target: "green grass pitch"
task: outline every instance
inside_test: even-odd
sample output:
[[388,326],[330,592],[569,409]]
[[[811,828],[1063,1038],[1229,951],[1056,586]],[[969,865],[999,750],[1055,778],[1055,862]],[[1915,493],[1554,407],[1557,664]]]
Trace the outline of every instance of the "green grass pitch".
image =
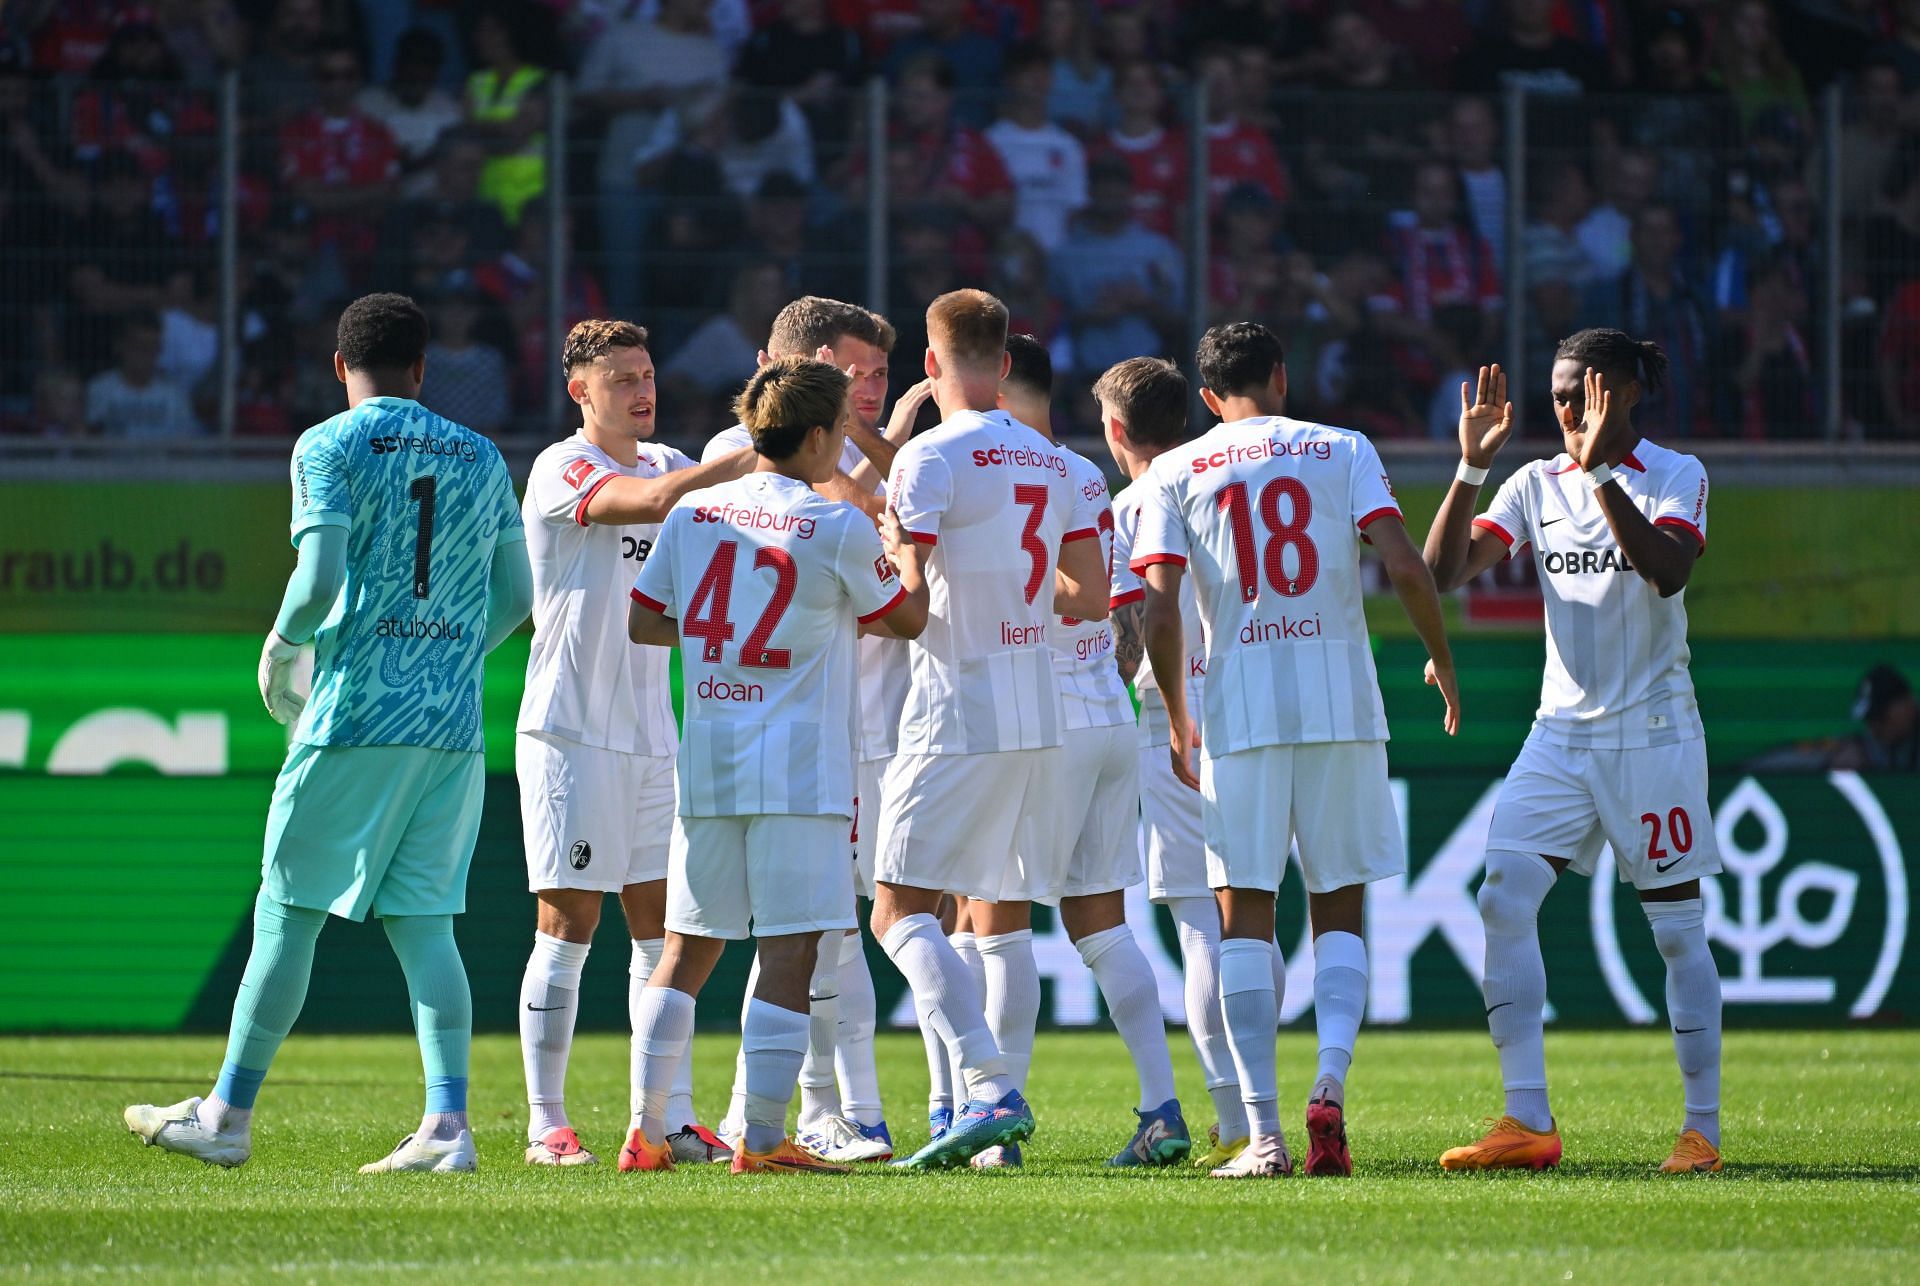
[[[143,1147],[121,1126],[121,1106],[203,1093],[222,1051],[218,1038],[30,1038],[0,1042],[0,1278],[133,1276],[168,1279],[389,1278],[401,1273],[470,1282],[547,1277],[606,1279],[652,1270],[679,1278],[1068,1280],[1569,1281],[1915,1281],[1920,1271],[1920,1032],[1732,1033],[1726,1044],[1725,1174],[1673,1179],[1653,1173],[1677,1126],[1680,1093],[1667,1042],[1659,1032],[1550,1034],[1548,1052],[1567,1156],[1558,1174],[1442,1175],[1433,1161],[1441,1149],[1469,1138],[1498,1103],[1497,1067],[1483,1034],[1363,1032],[1348,1103],[1358,1170],[1354,1179],[1219,1183],[1192,1171],[1112,1172],[1100,1165],[1130,1132],[1133,1080],[1117,1037],[1102,1034],[1042,1035],[1031,1090],[1041,1126],[1024,1173],[905,1174],[875,1168],[846,1179],[728,1175],[721,1166],[624,1177],[612,1166],[626,1119],[625,1038],[583,1036],[574,1059],[569,1102],[584,1141],[605,1159],[594,1169],[535,1170],[520,1162],[524,1122],[517,1044],[509,1036],[482,1037],[474,1052],[477,1176],[358,1176],[356,1165],[382,1155],[418,1119],[418,1068],[409,1038],[293,1037],[262,1095],[253,1161],[230,1172]],[[891,1121],[907,1147],[924,1140],[924,1065],[917,1037],[883,1035],[879,1050]],[[1313,1059],[1310,1036],[1280,1038],[1287,1127],[1297,1147]],[[714,1034],[697,1041],[697,1096],[711,1120],[730,1083],[734,1041]],[[1211,1119],[1183,1036],[1173,1032],[1184,1100],[1197,1132]]]

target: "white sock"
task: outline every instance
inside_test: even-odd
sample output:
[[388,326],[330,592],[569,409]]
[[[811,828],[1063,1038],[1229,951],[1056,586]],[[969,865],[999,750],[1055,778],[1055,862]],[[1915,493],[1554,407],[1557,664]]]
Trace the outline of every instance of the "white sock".
[[[639,1028],[639,1002],[646,989],[645,984],[664,954],[664,938],[632,940],[629,1001],[630,1015],[637,1035]],[[695,1120],[692,1098],[691,1038],[690,1034],[671,1076],[671,1093],[666,1110],[671,1129],[676,1130]],[[636,1122],[640,1110],[639,1047],[636,1039],[630,1063],[630,1097]]]
[[953,1078],[955,1068],[950,1052],[933,1016],[931,1002],[916,993],[914,997],[915,1013],[923,1039],[928,1063],[930,1083],[929,1094],[929,1116],[943,1109],[951,1110],[955,1107],[954,1084]]
[[[729,1137],[738,1137],[744,1134],[745,1088],[746,1067],[744,1046],[736,1051],[735,1075],[730,1092],[729,1105],[721,1124],[721,1132]],[[756,950],[751,962],[742,998],[739,1022],[744,1029],[748,1008],[752,1002],[760,975],[760,960]]]
[[969,1098],[998,1103],[1015,1088],[985,1018],[981,1000],[967,969],[941,932],[938,922],[932,915],[915,914],[895,922],[882,941],[882,947],[912,987],[917,1001],[926,1000],[926,1020],[932,1023],[946,1046],[959,1052],[964,1089]]
[[1219,987],[1218,954],[1221,928],[1218,904],[1212,897],[1173,898],[1167,905],[1176,923],[1182,956],[1187,1027],[1217,1116],[1220,1138],[1229,1142],[1248,1136],[1248,1125],[1222,1012]]
[[523,978],[519,1019],[521,1046],[530,1112],[528,1139],[536,1142],[553,1130],[569,1126],[564,1106],[566,1071],[577,1017],[580,980],[590,943],[574,943],[536,931],[533,948]]
[[996,935],[974,935],[986,979],[985,1017],[1014,1085],[1024,1092],[1027,1087],[1041,997],[1039,975],[1033,951],[1031,929]]
[[1225,938],[1220,945],[1219,958],[1223,1013],[1252,1138],[1273,1138],[1282,1136],[1277,1100],[1276,1039],[1278,1007],[1281,999],[1275,987],[1270,942],[1261,939]]
[[837,933],[824,933],[816,951],[815,967],[809,982],[809,1028],[805,1057],[798,1074],[801,1103],[798,1121],[803,1127],[819,1119],[840,1114],[841,1106],[835,1070],[840,1004],[838,977],[840,964]]
[[874,1049],[877,1015],[876,1000],[862,935],[858,931],[840,936],[840,1002],[835,1063],[839,1078],[843,1112],[855,1121],[866,1126],[879,1126],[884,1120]]
[[216,1094],[210,1092],[202,1101],[195,1115],[200,1124],[208,1130],[218,1133],[238,1132],[248,1128],[253,1109],[240,1109],[234,1107]]
[[1356,1037],[1363,1018],[1367,994],[1368,966],[1365,944],[1357,934],[1331,930],[1314,938],[1315,967],[1314,999],[1319,1051],[1318,1079],[1309,1100],[1327,1098],[1338,1104],[1344,1104],[1344,1083],[1350,1069]]
[[1696,1130],[1718,1149],[1720,1140],[1719,1123],[1722,1026],[1722,993],[1720,977],[1705,932],[1702,900],[1642,903],[1667,970],[1666,998],[1676,1057],[1683,1077],[1685,1116],[1683,1128]]
[[670,1089],[677,1065],[684,1059],[693,1028],[695,1005],[693,996],[675,989],[646,987],[633,1004],[634,1033],[633,1044],[637,1063],[638,1093],[629,1129],[640,1128],[651,1143],[661,1144],[670,1130],[669,1113]]
[[469,1128],[469,1116],[465,1111],[449,1113],[431,1113],[424,1116],[415,1137],[437,1141],[452,1141]]
[[749,1001],[741,1035],[747,1069],[744,1146],[751,1152],[768,1152],[786,1137],[786,1119],[808,1043],[809,1016],[756,998]]
[[1139,1082],[1141,1112],[1152,1110],[1177,1096],[1156,978],[1131,929],[1125,923],[1083,938],[1074,945],[1098,984],[1111,1018],[1132,1057]]
[[[977,936],[970,931],[950,935],[949,942],[959,956],[971,979],[977,996],[981,999],[983,1010],[985,1006],[986,986],[984,963],[977,946]],[[967,1080],[958,1051],[949,1046],[950,1069],[949,1078],[956,1091],[956,1112],[968,1096],[966,1092]]]
[[1484,995],[1490,1035],[1498,1051],[1506,1097],[1506,1113],[1531,1130],[1545,1131],[1552,1127],[1544,1054],[1544,1010],[1546,1002],[1546,975],[1538,937],[1538,912],[1556,877],[1552,867],[1540,857],[1501,851],[1488,854],[1486,877],[1477,897],[1486,937]]

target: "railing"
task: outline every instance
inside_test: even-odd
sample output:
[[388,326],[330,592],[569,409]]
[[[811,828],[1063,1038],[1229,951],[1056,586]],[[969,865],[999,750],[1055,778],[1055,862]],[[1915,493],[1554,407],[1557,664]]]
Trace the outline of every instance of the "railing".
[[[727,406],[780,304],[807,291],[858,298],[896,322],[895,388],[918,379],[926,298],[960,284],[992,288],[1055,351],[1061,425],[1092,425],[1086,387],[1110,360],[1143,351],[1189,360],[1204,327],[1234,317],[1266,321],[1287,339],[1292,407],[1368,433],[1403,460],[1444,459],[1459,372],[1497,358],[1511,370],[1523,451],[1550,451],[1558,437],[1546,395],[1554,342],[1582,324],[1612,324],[1661,341],[1675,363],[1672,383],[1638,412],[1649,433],[1725,458],[1785,461],[1881,460],[1920,439],[1920,249],[1920,159],[1858,145],[1877,124],[1835,89],[1806,110],[1784,103],[1750,115],[1723,98],[1273,94],[1236,116],[1246,92],[1196,83],[1165,92],[1156,143],[1096,129],[1075,137],[991,122],[1015,102],[943,91],[908,75],[805,107],[739,86],[641,112],[547,75],[512,119],[459,124],[422,155],[385,155],[235,77],[202,86],[49,85],[24,114],[60,176],[11,195],[0,298],[9,354],[0,360],[0,457],[10,475],[81,456],[120,456],[129,438],[186,469],[284,459],[285,439],[341,405],[326,362],[339,303],[365,289],[406,289],[430,308],[436,341],[423,400],[525,456],[574,422],[557,356],[566,327],[594,312],[631,317],[651,328],[665,436],[695,444],[729,421]],[[88,403],[165,411],[82,430]],[[154,362],[181,398],[137,397]],[[158,338],[129,317],[162,315]]]

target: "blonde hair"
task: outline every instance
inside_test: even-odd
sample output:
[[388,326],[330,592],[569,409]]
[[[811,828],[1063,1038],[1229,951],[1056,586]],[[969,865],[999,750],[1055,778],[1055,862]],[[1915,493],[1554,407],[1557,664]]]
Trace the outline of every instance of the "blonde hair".
[[649,338],[646,329],[628,321],[612,319],[587,319],[573,325],[564,342],[561,357],[564,372],[570,377],[576,369],[619,349],[648,348]]
[[830,364],[808,357],[789,356],[774,359],[756,371],[733,405],[740,421],[750,432],[756,452],[772,460],[784,460],[797,453],[812,428],[832,429],[840,422],[851,381],[847,375]]
[[943,360],[964,368],[982,370],[990,368],[998,376],[1006,350],[1009,316],[1007,307],[995,296],[977,289],[961,289],[941,295],[929,305],[926,318],[929,344]]

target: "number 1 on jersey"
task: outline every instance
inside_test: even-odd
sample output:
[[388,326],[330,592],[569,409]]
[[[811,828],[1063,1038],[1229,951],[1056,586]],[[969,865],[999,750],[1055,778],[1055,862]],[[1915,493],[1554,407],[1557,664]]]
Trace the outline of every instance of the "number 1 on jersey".
[[431,550],[435,518],[437,479],[430,474],[414,478],[409,488],[409,497],[418,504],[413,594],[418,600],[429,597]]

